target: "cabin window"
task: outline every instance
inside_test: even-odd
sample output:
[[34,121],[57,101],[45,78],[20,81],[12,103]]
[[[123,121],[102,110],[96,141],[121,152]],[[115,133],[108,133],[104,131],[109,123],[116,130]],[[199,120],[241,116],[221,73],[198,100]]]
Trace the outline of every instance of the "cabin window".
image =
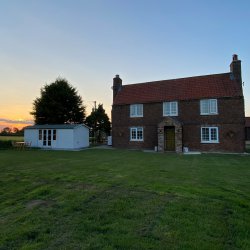
[[47,140],[47,130],[43,130],[43,146],[46,146],[47,142],[46,144]]
[[53,140],[56,140],[56,130],[53,130]]
[[201,143],[217,143],[219,142],[218,127],[201,127]]
[[48,130],[48,143],[47,141],[49,147],[50,145],[51,147],[51,130]]
[[39,139],[41,142],[42,138],[42,130],[39,130]]
[[203,115],[211,115],[218,114],[217,99],[203,99],[205,100],[200,100],[200,114]]
[[143,117],[143,104],[131,104],[130,107],[130,117]]
[[178,116],[178,102],[176,101],[172,102],[164,102],[163,105],[163,116]]
[[134,127],[130,128],[130,141],[143,141],[143,128],[141,127]]

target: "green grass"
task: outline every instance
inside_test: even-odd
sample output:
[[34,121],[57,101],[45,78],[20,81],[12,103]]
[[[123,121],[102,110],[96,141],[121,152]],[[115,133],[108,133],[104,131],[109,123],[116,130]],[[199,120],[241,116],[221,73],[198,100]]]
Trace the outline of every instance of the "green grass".
[[209,154],[210,155],[186,155],[151,153],[131,151],[91,149],[86,151],[76,152],[50,151],[18,151],[8,150],[0,151],[0,249],[158,249],[250,249],[250,156]]
[[24,137],[22,136],[0,136],[0,141],[23,141],[24,139]]

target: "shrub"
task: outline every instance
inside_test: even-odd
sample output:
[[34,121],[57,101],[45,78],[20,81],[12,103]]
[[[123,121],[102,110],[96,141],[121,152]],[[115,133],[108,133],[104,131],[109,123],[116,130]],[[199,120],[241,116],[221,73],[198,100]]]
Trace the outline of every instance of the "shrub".
[[5,140],[7,141],[0,140],[0,149],[7,149],[12,148],[12,141],[10,140]]

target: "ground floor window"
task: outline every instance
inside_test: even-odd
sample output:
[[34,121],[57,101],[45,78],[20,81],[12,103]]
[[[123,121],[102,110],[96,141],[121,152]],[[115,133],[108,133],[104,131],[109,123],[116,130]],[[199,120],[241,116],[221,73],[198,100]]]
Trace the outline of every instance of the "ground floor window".
[[219,142],[218,127],[201,127],[201,142],[204,143],[217,143]]
[[130,128],[130,141],[143,141],[143,128],[141,127],[134,127]]

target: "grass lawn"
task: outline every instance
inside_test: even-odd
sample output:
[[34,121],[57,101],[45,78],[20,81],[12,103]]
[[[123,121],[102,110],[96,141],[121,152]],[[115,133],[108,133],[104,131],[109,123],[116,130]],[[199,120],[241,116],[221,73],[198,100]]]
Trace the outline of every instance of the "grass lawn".
[[94,149],[78,152],[48,151],[22,151],[4,150],[0,151],[0,249],[138,249],[250,249],[250,156],[209,154],[199,155],[186,155],[151,153],[146,153],[135,151]]

